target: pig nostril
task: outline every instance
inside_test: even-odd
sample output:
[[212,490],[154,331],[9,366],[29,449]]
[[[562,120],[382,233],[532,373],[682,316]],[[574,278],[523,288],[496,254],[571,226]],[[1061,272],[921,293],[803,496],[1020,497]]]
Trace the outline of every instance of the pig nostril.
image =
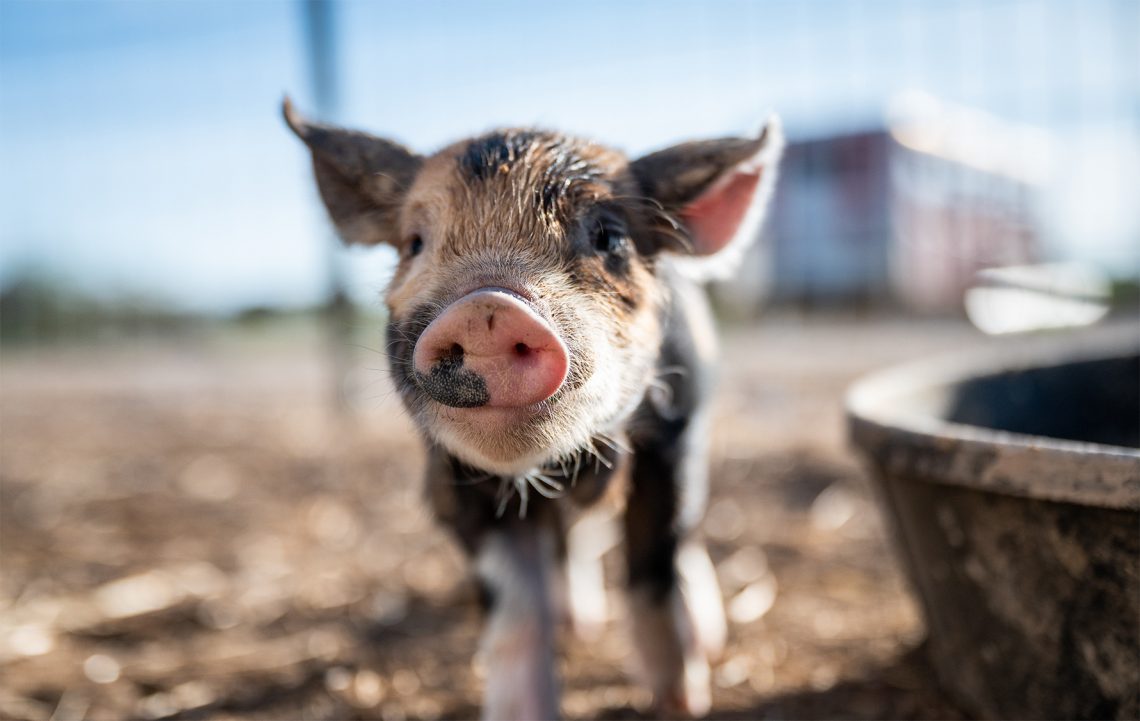
[[458,343],[453,343],[449,350],[449,357],[454,360],[461,360],[464,354],[464,350],[462,346]]
[[514,349],[517,355],[521,356],[525,356],[529,353],[530,349],[525,343],[520,342],[515,345]]

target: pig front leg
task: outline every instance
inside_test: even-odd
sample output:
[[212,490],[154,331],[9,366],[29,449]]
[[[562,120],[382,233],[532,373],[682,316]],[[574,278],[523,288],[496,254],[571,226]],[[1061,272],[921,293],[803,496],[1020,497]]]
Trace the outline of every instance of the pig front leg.
[[558,691],[554,668],[554,617],[550,595],[550,575],[555,563],[556,545],[550,529],[537,524],[516,521],[488,533],[480,545],[475,561],[475,568],[488,594],[489,611],[481,645],[487,675],[483,713],[484,719],[555,719],[558,715]]
[[554,662],[555,644],[555,615],[550,586],[563,544],[561,520],[556,505],[544,498],[531,499],[526,517],[520,519],[517,496],[500,516],[495,491],[500,480],[466,467],[435,446],[428,453],[427,494],[435,515],[457,538],[473,566],[481,588],[486,620],[478,653],[487,672],[482,718],[533,720],[558,718],[559,704]]
[[723,647],[726,631],[723,607],[716,576],[702,543],[690,533],[703,513],[708,486],[703,423],[686,421],[667,425],[656,435],[635,445],[629,498],[625,516],[628,587],[634,646],[658,711],[666,715],[704,716],[711,708],[709,658],[718,655]]

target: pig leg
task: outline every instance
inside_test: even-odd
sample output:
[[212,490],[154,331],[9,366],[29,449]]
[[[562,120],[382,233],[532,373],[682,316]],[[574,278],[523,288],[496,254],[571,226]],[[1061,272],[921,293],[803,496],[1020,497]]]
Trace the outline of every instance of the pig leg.
[[618,543],[615,514],[609,508],[603,508],[585,513],[571,525],[567,537],[564,575],[566,615],[575,633],[584,640],[595,640],[601,636],[608,614],[602,557]]
[[550,527],[524,521],[514,521],[487,533],[476,553],[475,568],[487,594],[489,611],[481,645],[487,671],[483,716],[487,719],[552,719],[558,717],[558,693],[554,667],[554,617],[550,595],[550,574],[555,562],[556,540]]
[[495,490],[499,481],[467,468],[437,448],[431,448],[428,456],[427,495],[437,517],[455,536],[471,560],[480,585],[485,622],[479,654],[486,669],[483,717],[487,719],[552,719],[558,717],[558,695],[554,664],[555,638],[555,615],[550,587],[562,546],[562,524],[555,504],[543,498],[532,499],[526,517],[519,519],[517,505],[512,504],[500,517]]
[[698,644],[710,661],[717,661],[722,654],[727,640],[727,623],[719,584],[713,564],[703,541],[695,537],[685,540],[678,553],[677,564],[681,590],[692,618]]
[[725,637],[723,608],[715,576],[705,550],[690,532],[703,513],[707,488],[704,424],[695,419],[668,427],[635,445],[630,494],[625,516],[627,567],[634,645],[659,711],[664,714],[699,716],[706,714],[711,705],[709,656],[718,653]]

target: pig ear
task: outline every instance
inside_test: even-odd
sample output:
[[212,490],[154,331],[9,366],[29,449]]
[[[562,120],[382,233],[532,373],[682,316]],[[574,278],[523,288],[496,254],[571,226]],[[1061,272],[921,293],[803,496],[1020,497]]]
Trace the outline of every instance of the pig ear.
[[405,195],[421,165],[422,158],[393,142],[361,132],[310,122],[296,112],[289,99],[284,98],[283,114],[287,124],[312,152],[314,170],[320,194],[343,239],[350,244],[374,245],[383,242],[395,245],[398,241],[398,211]]
[[778,117],[772,116],[756,138],[731,138],[684,143],[645,156],[631,163],[631,169],[644,194],[661,205],[666,213],[657,215],[655,222],[662,246],[677,249],[676,232],[681,229],[687,242],[683,250],[693,256],[703,257],[716,256],[719,261],[738,257],[754,239],[775,183],[777,165],[782,153],[784,141]]

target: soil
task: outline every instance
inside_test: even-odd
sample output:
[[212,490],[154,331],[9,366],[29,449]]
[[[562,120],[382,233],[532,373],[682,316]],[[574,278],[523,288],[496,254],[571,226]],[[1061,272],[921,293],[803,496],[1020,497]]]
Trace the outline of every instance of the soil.
[[[347,414],[333,412],[329,366],[318,335],[253,333],[248,336],[31,351],[9,349],[2,358],[0,421],[0,717],[31,719],[203,718],[210,719],[477,718],[482,676],[477,652],[480,612],[461,554],[429,516],[421,500],[422,454],[410,424],[390,390],[378,352],[355,348]],[[923,654],[921,614],[898,568],[877,508],[871,479],[844,440],[841,393],[855,376],[890,363],[981,342],[971,329],[954,323],[777,321],[727,332],[713,448],[711,497],[704,527],[731,617],[730,644],[713,671],[715,718],[963,718],[938,688]],[[618,558],[607,557],[612,615],[601,638],[587,643],[566,632],[562,639],[563,712],[570,718],[643,718],[647,697],[631,679]]]

